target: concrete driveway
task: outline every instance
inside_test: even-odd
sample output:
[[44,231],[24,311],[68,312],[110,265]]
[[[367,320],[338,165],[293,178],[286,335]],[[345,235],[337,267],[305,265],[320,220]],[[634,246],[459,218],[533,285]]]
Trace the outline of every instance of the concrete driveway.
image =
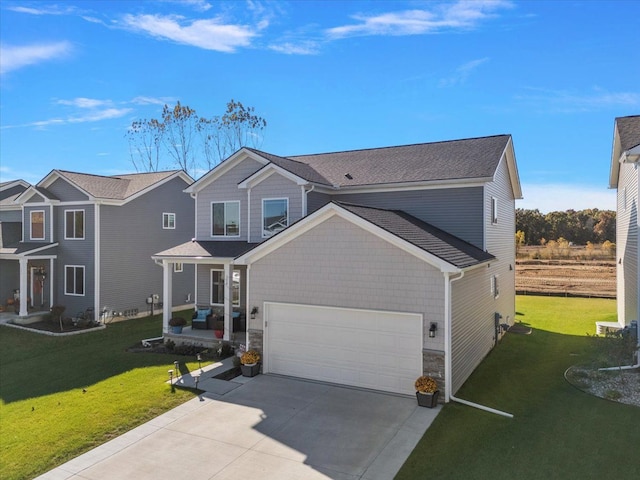
[[257,375],[222,395],[206,393],[107,443],[43,475],[39,479],[154,479],[216,480],[245,478],[269,479],[392,479],[440,410],[417,407],[415,398],[391,395],[268,375]]

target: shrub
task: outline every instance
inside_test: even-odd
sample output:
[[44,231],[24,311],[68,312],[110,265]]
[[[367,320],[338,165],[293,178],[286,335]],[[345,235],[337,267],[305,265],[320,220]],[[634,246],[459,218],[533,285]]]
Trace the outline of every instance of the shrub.
[[187,322],[186,321],[184,318],[180,317],[172,317],[169,321],[169,325],[172,326],[185,326]]

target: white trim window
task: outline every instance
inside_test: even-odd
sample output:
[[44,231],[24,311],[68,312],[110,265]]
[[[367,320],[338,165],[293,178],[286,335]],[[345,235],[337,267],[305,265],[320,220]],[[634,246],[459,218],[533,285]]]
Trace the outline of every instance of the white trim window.
[[85,238],[85,230],[84,226],[85,210],[65,210],[65,239],[82,240]]
[[174,213],[166,213],[166,212],[162,214],[163,229],[175,229],[176,227],[176,214]]
[[240,201],[227,201],[225,202],[211,202],[211,237],[240,237]]
[[85,296],[85,267],[77,265],[65,265],[65,295],[76,296]]
[[497,224],[498,222],[498,199],[495,197],[491,197],[491,220],[492,224]]
[[211,290],[210,295],[210,304],[216,306],[224,306],[224,288],[225,284],[224,279],[224,270],[220,270],[212,269],[210,277]]
[[30,240],[45,240],[45,210],[34,210],[30,212]]
[[289,225],[289,198],[274,198],[272,199],[263,199],[262,204],[262,237],[266,238],[271,236],[288,227]]
[[498,275],[494,275],[491,279],[491,292],[494,298],[498,298],[499,296],[499,277]]
[[183,272],[183,263],[174,263],[174,273],[179,273]]
[[234,270],[232,274],[232,305],[238,307],[240,306],[241,290],[241,281],[240,283],[241,274],[239,270]]

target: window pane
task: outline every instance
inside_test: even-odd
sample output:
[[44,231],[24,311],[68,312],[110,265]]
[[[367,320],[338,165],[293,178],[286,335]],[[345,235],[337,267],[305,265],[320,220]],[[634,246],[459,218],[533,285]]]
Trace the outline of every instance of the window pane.
[[75,214],[75,238],[84,238],[84,211],[76,211]]
[[225,214],[226,235],[235,236],[239,235],[239,204],[235,202],[231,203],[226,203]]
[[225,213],[225,203],[214,203],[212,207],[212,235],[225,235],[225,221],[224,217]]
[[44,239],[44,212],[31,212],[31,239]]
[[72,211],[66,211],[65,214],[65,238],[74,238],[74,212]]
[[84,269],[80,267],[76,267],[75,270],[75,279],[76,283],[75,288],[75,293],[79,295],[83,295],[84,293]]
[[263,236],[269,236],[287,227],[288,223],[287,200],[285,199],[281,199],[277,200],[265,200],[263,203]]
[[224,271],[213,271],[212,274],[212,296],[211,296],[213,304],[224,304]]
[[65,289],[65,293],[70,294],[74,293],[74,283],[75,279],[74,274],[74,268],[72,267],[66,267],[65,272],[65,278],[66,282]]
[[232,294],[232,304],[236,306],[240,306],[240,271],[234,269],[233,273]]

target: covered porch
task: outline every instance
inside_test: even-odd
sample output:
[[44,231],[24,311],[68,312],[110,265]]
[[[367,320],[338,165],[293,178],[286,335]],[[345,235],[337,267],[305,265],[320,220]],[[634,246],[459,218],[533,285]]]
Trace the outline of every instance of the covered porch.
[[13,247],[7,247],[0,249],[0,284],[2,288],[0,302],[3,311],[14,313],[19,317],[26,317],[35,312],[49,312],[54,300],[54,287],[53,283],[55,262],[57,258],[56,251],[57,244],[45,244],[21,243]]
[[[247,308],[248,288],[248,267],[234,263],[236,257],[254,246],[246,242],[222,241],[201,242],[191,241],[152,256],[154,261],[163,268],[163,336],[175,341],[174,337],[183,343],[188,336],[194,342],[206,342],[224,341],[236,343],[246,343],[247,324],[250,313]],[[194,311],[204,317],[193,320],[191,327],[185,327],[182,334],[172,334],[169,322],[172,317],[172,281],[174,272],[178,271],[185,264],[195,264],[195,298],[193,298]]]

